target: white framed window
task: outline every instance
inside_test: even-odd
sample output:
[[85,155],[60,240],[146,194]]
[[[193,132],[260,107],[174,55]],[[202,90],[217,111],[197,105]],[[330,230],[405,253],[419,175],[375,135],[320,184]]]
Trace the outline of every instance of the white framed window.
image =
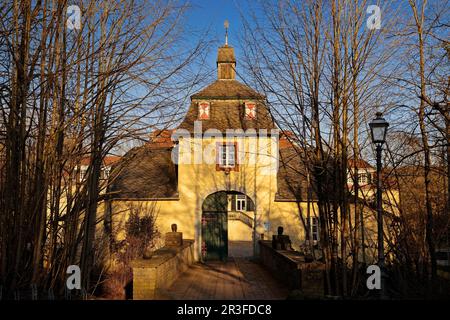
[[247,199],[246,195],[242,195],[238,194],[237,196],[236,194],[236,210],[239,211],[246,211],[247,209]]
[[198,116],[199,120],[209,120],[210,118],[210,103],[206,101],[203,101],[198,103],[198,110],[199,112]]
[[80,181],[80,182],[84,181],[86,176],[87,171],[87,167],[86,169],[83,165],[80,169],[79,173]]
[[218,147],[219,151],[218,156],[218,163],[221,168],[234,168],[236,165],[236,146],[233,142],[233,144],[220,144]]
[[104,179],[105,180],[109,178],[110,171],[110,167],[108,166],[106,166],[101,168],[101,179]]
[[255,120],[257,116],[257,110],[256,103],[252,102],[245,102],[245,120]]
[[316,217],[310,217],[309,220],[310,236],[313,243],[317,243],[319,240],[319,219]]
[[105,176],[105,178],[109,178],[110,174],[111,167],[109,166],[108,166],[104,168]]
[[359,173],[358,176],[358,182],[359,184],[364,185],[370,183],[370,174],[365,172],[363,173]]
[[366,175],[364,174],[358,174],[358,183],[361,184],[365,184],[367,182]]

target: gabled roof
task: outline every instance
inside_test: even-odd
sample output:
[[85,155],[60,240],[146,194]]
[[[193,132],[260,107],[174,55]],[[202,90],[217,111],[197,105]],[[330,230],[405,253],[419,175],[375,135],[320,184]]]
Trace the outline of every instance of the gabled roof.
[[353,169],[355,166],[355,164],[358,169],[374,169],[374,167],[369,164],[369,163],[362,159],[358,159],[356,160],[352,158],[351,158],[349,159],[348,160],[348,167],[349,169]]

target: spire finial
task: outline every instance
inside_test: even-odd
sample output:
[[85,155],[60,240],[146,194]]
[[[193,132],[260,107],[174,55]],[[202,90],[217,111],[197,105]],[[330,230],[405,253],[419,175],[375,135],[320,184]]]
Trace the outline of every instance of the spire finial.
[[229,24],[228,20],[226,20],[224,21],[225,35],[225,45],[228,45],[228,32]]

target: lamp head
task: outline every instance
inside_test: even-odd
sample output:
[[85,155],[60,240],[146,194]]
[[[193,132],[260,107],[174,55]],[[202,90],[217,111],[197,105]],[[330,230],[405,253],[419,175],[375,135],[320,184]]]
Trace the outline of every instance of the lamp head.
[[382,145],[386,140],[386,135],[389,124],[382,116],[382,112],[377,112],[376,114],[376,118],[369,123],[371,134],[372,141],[375,145],[376,144]]

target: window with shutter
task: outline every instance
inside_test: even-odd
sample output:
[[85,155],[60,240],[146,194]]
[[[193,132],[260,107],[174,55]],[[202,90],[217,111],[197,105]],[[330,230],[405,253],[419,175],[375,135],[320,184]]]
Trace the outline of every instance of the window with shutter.
[[257,115],[256,114],[256,103],[252,102],[246,102],[245,105],[245,120],[255,120]]
[[311,217],[310,216],[309,221],[310,234],[314,244],[316,244],[319,240],[319,219],[316,217]]
[[228,142],[224,143],[217,143],[216,154],[216,170],[224,170],[228,172],[231,171],[239,171],[239,165],[237,159],[237,143],[233,142]]
[[201,120],[209,120],[210,118],[210,103],[206,101],[201,101],[203,102],[199,102],[198,106],[199,114],[198,118]]
[[233,194],[231,198],[231,209],[232,211],[236,211],[236,195]]

